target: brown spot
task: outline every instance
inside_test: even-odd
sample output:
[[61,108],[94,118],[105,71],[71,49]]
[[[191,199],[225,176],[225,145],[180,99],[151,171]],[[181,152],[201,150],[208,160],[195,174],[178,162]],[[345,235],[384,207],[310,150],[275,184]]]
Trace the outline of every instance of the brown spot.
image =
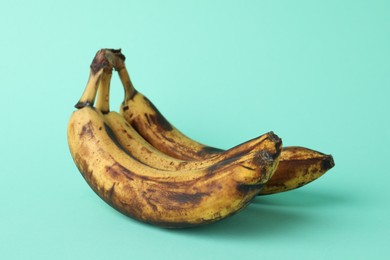
[[238,184],[237,186],[237,190],[245,194],[250,193],[256,190],[260,192],[264,186],[264,184],[255,184],[251,185],[243,184]]
[[136,160],[137,160],[131,153],[122,146],[115,135],[113,130],[105,123],[104,122],[104,127],[107,134],[115,145],[129,156],[133,159]]
[[149,126],[151,125],[151,121],[149,115],[150,114],[144,113],[144,117],[145,117]]
[[334,167],[335,165],[333,158],[330,154],[329,157],[328,157],[324,160],[322,162],[322,169],[327,170],[328,170]]
[[94,135],[93,130],[92,121],[89,121],[89,122],[84,125],[83,125],[82,129],[80,133],[80,137],[89,136],[91,138],[93,138]]
[[89,172],[88,169],[88,162],[84,159],[83,158],[80,154],[76,153],[74,157],[74,161],[77,163],[75,163],[80,173],[84,176],[84,174],[89,174],[89,175],[93,174]]
[[106,170],[111,177],[111,178],[115,179],[119,179],[122,175],[126,177],[129,180],[134,180],[135,174],[120,164],[116,162],[111,166],[106,166]]
[[149,154],[150,154],[154,153],[147,148],[143,146],[142,145],[141,150]]
[[115,182],[109,190],[108,193],[108,198],[111,202],[112,201],[112,197],[114,193],[115,189],[115,187],[116,183]]
[[134,139],[132,135],[131,135],[125,130],[123,130],[123,133],[126,133],[126,137],[130,140]]
[[262,150],[258,152],[257,151],[256,155],[253,160],[253,163],[260,166],[265,166],[270,164],[273,163],[275,158],[274,159],[275,154],[271,154],[264,150]]
[[272,131],[268,133],[268,135],[271,141],[272,140],[274,142],[275,142],[276,149],[279,150],[281,147],[282,143],[282,139]]
[[242,165],[240,166],[242,167],[251,171],[257,170],[248,166]]
[[211,155],[218,154],[224,152],[224,150],[218,148],[207,146],[203,146],[201,150],[196,153],[201,156],[207,155]]
[[149,106],[155,111],[155,115],[149,115],[151,120],[163,130],[166,131],[172,131],[173,129],[172,125],[167,121],[167,120],[159,111],[149,99],[144,96],[144,99]]
[[116,168],[115,170],[115,165],[111,166],[107,166],[105,167],[107,172],[110,176],[111,178],[116,180],[120,178],[121,174]]
[[142,196],[145,200],[148,205],[155,211],[159,210],[158,209],[158,208],[154,202],[156,201],[152,198],[152,194],[156,192],[155,190],[151,189],[147,189],[147,191],[143,191],[142,194]]
[[127,111],[129,108],[129,106],[127,105],[122,108],[124,110],[122,111]]
[[211,195],[208,193],[203,193],[201,192],[193,194],[185,193],[175,193],[171,192],[168,196],[169,199],[177,202],[180,204],[184,203],[195,204],[199,204],[201,201],[203,197]]
[[238,159],[235,157],[230,157],[232,158],[227,158],[224,160],[218,162],[214,164],[208,168],[207,169],[207,176],[209,176],[222,169],[225,167],[228,167],[233,165],[232,163]]

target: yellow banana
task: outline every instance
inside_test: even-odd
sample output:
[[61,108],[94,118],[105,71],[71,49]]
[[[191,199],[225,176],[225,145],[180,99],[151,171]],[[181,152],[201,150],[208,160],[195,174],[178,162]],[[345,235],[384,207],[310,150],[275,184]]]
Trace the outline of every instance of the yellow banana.
[[[124,57],[122,54],[117,60],[115,65],[125,90],[125,99],[121,106],[120,111],[125,119],[140,135],[157,149],[168,156],[187,161],[200,161],[217,157],[225,152],[224,150],[208,146],[200,143],[186,136],[171,124],[168,121],[159,111],[148,98],[134,88],[124,63]],[[286,147],[282,149],[279,165],[279,167],[259,195],[264,195],[287,191],[303,186],[315,180],[324,174],[334,166],[333,156],[329,155],[303,147]]]
[[[232,157],[198,169],[176,170],[170,171],[153,168],[140,161],[122,146],[116,137],[115,132],[106,122],[104,114],[108,112],[108,105],[103,101],[98,101],[96,108],[92,108],[99,85],[110,77],[111,65],[105,62],[112,57],[105,51],[101,51],[96,56],[91,66],[91,74],[85,90],[76,107],[79,109],[73,112],[68,125],[68,142],[70,151],[75,163],[86,181],[99,196],[110,205],[121,212],[137,220],[166,227],[184,227],[204,224],[214,222],[232,215],[245,207],[258,193],[274,172],[277,166],[281,149],[281,140],[275,136],[270,142],[274,145],[270,152],[263,150],[255,153],[247,158],[241,154]],[[108,95],[103,90],[101,94],[102,100]]]

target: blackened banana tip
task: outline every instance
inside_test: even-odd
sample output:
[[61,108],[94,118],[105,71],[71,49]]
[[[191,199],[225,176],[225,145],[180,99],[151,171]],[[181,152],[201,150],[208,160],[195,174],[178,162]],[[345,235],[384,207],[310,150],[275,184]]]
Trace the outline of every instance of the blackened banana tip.
[[80,101],[76,103],[74,107],[78,109],[80,109],[84,107],[88,106],[92,107],[93,106],[92,102],[89,101],[83,102]]
[[105,49],[100,49],[96,54],[90,66],[92,73],[95,74],[101,69],[106,67],[109,65],[107,60],[105,56],[106,52]]
[[324,170],[328,170],[334,167],[335,165],[335,163],[332,155],[330,155],[325,159],[323,160],[322,165],[322,166]]
[[121,59],[123,61],[125,61],[126,58],[124,54],[122,54],[121,49],[122,48],[116,49],[111,49],[107,48],[109,49],[103,49],[105,50],[112,53],[113,54],[117,57]]
[[268,152],[264,150],[262,150],[257,152],[255,158],[254,156],[254,161],[255,165],[259,165],[264,166],[272,164],[275,160],[275,155]]
[[[275,146],[277,151],[280,151],[281,149],[282,143],[282,139],[272,131],[271,130],[268,134],[271,141],[275,142]],[[274,156],[279,156],[279,153],[278,153]]]

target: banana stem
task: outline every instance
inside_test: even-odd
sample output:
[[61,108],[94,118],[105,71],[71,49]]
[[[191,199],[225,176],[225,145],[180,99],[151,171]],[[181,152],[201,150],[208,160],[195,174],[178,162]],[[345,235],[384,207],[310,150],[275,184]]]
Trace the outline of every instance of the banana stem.
[[130,99],[136,91],[134,88],[124,64],[125,56],[122,54],[120,49],[100,49],[97,53],[90,67],[91,69],[89,80],[82,96],[79,101],[75,106],[77,108],[81,108],[85,106],[93,106],[94,104],[98,89],[99,89],[99,96],[96,107],[103,113],[109,113],[109,90],[113,67],[119,72],[120,78],[125,89],[125,100]]
[[113,61],[119,60],[121,59],[116,57],[121,54],[119,49],[119,55],[116,50],[100,49],[96,54],[90,66],[90,76],[86,87],[80,99],[75,107],[80,109],[85,106],[93,106],[97,94],[98,86],[100,83],[100,78],[103,72],[108,72],[109,74],[112,70],[112,67],[116,65],[116,61],[114,65]]
[[103,72],[103,68],[97,72],[93,72],[92,68],[91,71],[90,76],[85,89],[81,97],[75,106],[75,107],[79,109],[84,107],[87,106],[93,106],[97,92],[98,87],[101,76]]
[[131,81],[129,74],[127,70],[124,62],[125,60],[125,56],[121,53],[121,49],[116,50],[114,49],[104,49],[105,55],[105,57],[107,61],[118,73],[121,81],[124,88],[125,94],[125,101],[127,101],[133,97],[136,92],[134,86]]
[[110,112],[109,102],[110,88],[110,84],[112,75],[112,71],[108,72],[105,72],[102,74],[98,88],[98,96],[96,104],[96,109],[100,111],[104,114],[106,114]]
[[125,94],[124,101],[126,102],[132,98],[136,92],[135,88],[131,81],[129,74],[124,64],[123,63],[123,68],[121,68],[118,72],[120,79],[124,88]]

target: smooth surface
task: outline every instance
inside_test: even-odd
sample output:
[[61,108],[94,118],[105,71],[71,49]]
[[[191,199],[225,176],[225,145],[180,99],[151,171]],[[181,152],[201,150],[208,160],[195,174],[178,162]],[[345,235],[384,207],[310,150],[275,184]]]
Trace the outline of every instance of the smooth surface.
[[[390,238],[389,187],[390,104],[390,1],[293,1],[119,1],[4,1],[0,2],[1,60],[0,65],[2,117],[0,132],[1,161],[0,182],[0,259],[280,259],[388,259]],[[183,230],[168,230],[142,224],[126,217],[113,210],[95,195],[79,174],[70,156],[66,139],[67,121],[85,86],[91,61],[97,51],[103,47],[123,49],[132,79],[140,91],[147,95],[171,122],[188,135],[210,145],[227,148],[271,130],[283,138],[285,145],[300,145],[333,154],[337,166],[319,180],[299,190],[272,196],[256,198],[252,205],[233,217],[213,225]],[[118,109],[123,95],[118,78],[114,75],[112,85],[112,109]]]

